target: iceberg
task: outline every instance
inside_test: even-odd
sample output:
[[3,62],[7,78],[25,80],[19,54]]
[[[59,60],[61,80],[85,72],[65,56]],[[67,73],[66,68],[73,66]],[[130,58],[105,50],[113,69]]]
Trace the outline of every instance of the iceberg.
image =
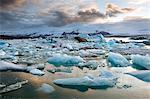
[[15,65],[15,64],[2,61],[0,61],[0,71],[5,71],[9,70],[18,71],[26,71],[26,68],[21,66]]
[[19,71],[28,72],[35,75],[44,75],[44,72],[38,69],[35,69],[37,68],[32,66],[26,67],[25,67],[11,63],[6,62],[2,61],[0,61],[0,71],[9,71],[7,70],[15,71]]
[[2,87],[0,89],[0,94],[9,92],[17,90],[23,87],[23,85],[27,84],[28,82],[28,80],[26,80],[24,81],[18,82],[14,84],[9,85],[5,86],[7,85],[2,85]]
[[52,73],[59,72],[72,73],[72,69],[68,67],[59,67],[55,68],[49,69],[47,71]]
[[57,67],[63,66],[67,66],[65,67],[69,66],[73,66],[77,65],[82,62],[85,61],[79,56],[72,56],[65,54],[57,54],[53,56],[48,59],[48,63],[51,64],[52,64]]
[[97,61],[93,60],[83,63],[79,63],[78,67],[82,69],[84,68],[82,67],[86,67],[93,70],[97,69],[98,65],[99,65]]
[[118,53],[114,53],[110,52],[108,56],[107,61],[109,66],[118,67],[125,67],[130,65],[129,61],[124,57],[120,54]]
[[83,77],[78,78],[74,78],[58,79],[53,81],[53,83],[62,87],[70,88],[74,89],[78,89],[80,91],[85,91],[89,89],[87,88],[96,89],[104,89],[115,86],[117,82],[117,77],[112,74],[111,72],[107,71],[103,71],[101,74],[101,76],[96,77],[90,74]]
[[128,73],[125,73],[131,75],[137,78],[146,82],[150,82],[150,70],[139,70],[141,71],[136,71]]
[[36,90],[38,91],[49,94],[50,93],[54,92],[55,90],[53,87],[48,84],[44,83],[43,85],[42,83],[42,86]]
[[8,46],[8,43],[1,40],[0,41],[0,49],[1,49],[6,46]]
[[144,56],[140,55],[131,55],[131,59],[133,64],[133,67],[140,69],[146,69],[150,70],[150,56],[148,55]]
[[35,68],[35,69],[30,70],[29,72],[34,75],[38,75],[41,76],[45,74],[44,72],[40,70]]
[[99,35],[100,41],[101,42],[106,43],[105,37],[101,34]]

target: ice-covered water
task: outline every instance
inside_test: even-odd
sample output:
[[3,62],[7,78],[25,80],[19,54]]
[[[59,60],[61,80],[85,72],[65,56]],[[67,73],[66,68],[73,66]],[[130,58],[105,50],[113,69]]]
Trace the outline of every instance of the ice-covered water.
[[[51,39],[33,39],[11,40],[5,40],[5,42],[8,42],[7,46],[0,48],[0,60],[5,61],[9,63],[15,63],[13,64],[24,66],[24,67],[31,66],[35,67],[41,70],[44,75],[40,76],[34,75],[27,72],[12,72],[10,71],[0,72],[1,79],[0,80],[0,84],[4,84],[9,85],[16,82],[24,80],[28,80],[29,81],[27,85],[25,85],[20,89],[0,95],[0,98],[9,99],[15,98],[24,99],[34,99],[32,98],[41,99],[92,99],[90,98],[97,99],[128,99],[126,98],[135,99],[149,99],[150,97],[149,90],[150,92],[150,83],[141,80],[133,76],[126,74],[127,73],[137,71],[137,69],[133,68],[131,65],[127,67],[109,67],[106,60],[108,56],[110,51],[115,48],[106,43],[96,39],[89,39],[90,42],[86,42],[80,43],[72,39],[58,38],[54,38],[55,42],[51,42]],[[74,88],[70,87],[68,88],[55,85],[53,81],[57,79],[72,78],[81,78],[87,75],[92,75],[96,77],[100,76],[100,71],[104,69],[110,71],[118,77],[116,84],[112,88],[104,89],[99,88],[95,89],[90,88],[84,92],[77,89],[77,87]],[[131,43],[129,38],[114,38],[105,38],[107,42],[113,39],[118,40],[122,40],[126,42],[130,42],[125,44],[120,43],[116,46],[124,50],[128,50],[135,47],[139,49],[145,49],[148,51],[150,50],[148,46],[143,45],[143,46],[133,43]],[[41,91],[36,91],[45,83],[50,85],[50,88],[54,88],[52,92],[48,89],[50,93],[45,93]],[[59,58],[52,61],[59,62],[60,67],[55,67],[54,64],[48,63],[48,59],[58,55],[58,53],[61,57],[61,63]],[[132,64],[131,57],[130,59],[130,54],[135,52],[131,51],[129,54],[125,53],[120,53]],[[77,62],[84,67],[83,69],[77,64],[71,64],[78,61],[76,60],[79,58],[82,60],[83,61]],[[90,68],[95,65],[96,62],[96,68]],[[90,64],[93,63],[89,61],[94,61],[93,65]],[[66,65],[65,67],[61,67],[61,65]],[[78,58],[73,58],[74,56],[77,56]],[[53,72],[49,72],[50,69]],[[67,65],[65,64],[69,64],[69,67]],[[67,70],[69,69],[69,73]],[[55,71],[52,70],[55,69]]]

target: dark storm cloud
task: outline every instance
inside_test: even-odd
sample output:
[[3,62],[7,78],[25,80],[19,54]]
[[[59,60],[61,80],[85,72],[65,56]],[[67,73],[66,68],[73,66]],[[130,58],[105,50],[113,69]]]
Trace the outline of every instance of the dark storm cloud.
[[46,23],[50,26],[54,26],[56,27],[65,25],[76,22],[89,22],[93,21],[98,18],[105,18],[106,16],[95,9],[91,9],[89,10],[81,11],[77,12],[77,14],[73,16],[69,15],[69,14],[64,12],[58,11],[53,12],[53,18],[51,17],[52,18],[48,18],[44,21],[48,21]]
[[86,0],[57,0],[58,1],[52,0],[0,0],[0,22],[2,23],[1,28],[8,28],[25,27],[33,27],[42,25],[46,25],[54,27],[58,27],[62,26],[76,22],[92,22],[96,20],[97,19],[105,19],[108,17],[116,16],[116,15],[120,13],[124,13],[132,11],[132,9],[128,8],[121,8],[117,6],[112,4],[108,4],[106,8],[107,11],[106,14],[100,12],[95,1],[96,0],[87,0],[89,2],[86,2]]
[[108,4],[107,3],[106,10],[106,15],[110,17],[113,17],[117,15],[118,14],[122,14],[134,11],[134,9],[132,8],[122,8],[114,4],[110,4],[112,3]]
[[12,9],[22,5],[25,1],[26,0],[0,0],[0,8],[3,9]]

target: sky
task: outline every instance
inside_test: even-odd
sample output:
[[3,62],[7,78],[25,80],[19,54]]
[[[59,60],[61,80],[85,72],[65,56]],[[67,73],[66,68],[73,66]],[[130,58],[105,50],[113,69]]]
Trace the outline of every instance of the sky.
[[[125,22],[132,23],[134,20],[134,22],[139,21],[143,23],[145,22],[146,24],[147,29],[144,30],[149,30],[150,26],[149,27],[150,17],[150,9],[149,11],[150,4],[150,0],[0,0],[0,31],[14,30],[23,29],[34,28],[44,26],[52,28],[61,28],[69,25],[72,26],[71,24],[76,24],[80,23],[92,25],[90,24],[98,24],[102,25],[111,24],[115,25],[116,24],[121,23],[124,25]],[[137,25],[141,25],[139,24],[134,24]]]

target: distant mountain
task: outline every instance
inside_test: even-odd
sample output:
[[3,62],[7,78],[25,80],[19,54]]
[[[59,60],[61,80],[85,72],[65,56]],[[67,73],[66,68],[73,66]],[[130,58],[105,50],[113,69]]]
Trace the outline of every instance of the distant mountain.
[[107,31],[109,33],[116,35],[146,35],[144,34],[150,35],[150,20],[148,19],[146,20],[126,20],[122,22],[113,23],[99,24],[93,24],[79,23],[75,23],[60,27],[50,27],[43,25],[44,26],[33,27],[21,29],[16,29],[9,31],[5,31],[4,33],[4,30],[0,32],[0,34],[31,34],[36,33],[37,35],[42,34],[51,34],[51,33],[59,35],[59,34],[64,32],[79,31],[81,33],[94,33],[97,31],[95,30],[100,31]]

